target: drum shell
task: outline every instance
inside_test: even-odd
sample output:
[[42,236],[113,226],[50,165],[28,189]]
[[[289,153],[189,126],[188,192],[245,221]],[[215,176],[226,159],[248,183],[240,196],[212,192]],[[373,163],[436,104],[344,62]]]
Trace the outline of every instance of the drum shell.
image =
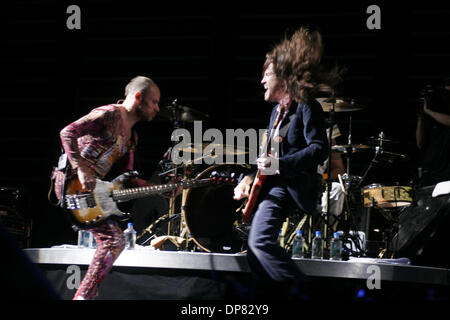
[[[219,183],[188,189],[186,197],[186,202],[182,207],[182,214],[188,230],[195,243],[203,250],[208,252],[231,253],[242,252],[244,245],[243,241],[235,230],[235,226],[239,223],[242,213],[236,211],[243,205],[243,200],[237,201],[233,199],[235,184],[227,183]],[[242,177],[250,173],[250,169],[248,165],[228,164],[222,164],[209,167],[198,175],[195,179],[204,179],[209,177],[212,172],[216,171],[227,176],[234,172],[236,178]]]
[[368,207],[377,206],[381,208],[392,208],[399,207],[410,206],[413,201],[412,194],[412,188],[408,186],[385,186],[381,184],[371,184],[371,185],[364,187],[362,193],[363,197],[363,201],[364,207]]

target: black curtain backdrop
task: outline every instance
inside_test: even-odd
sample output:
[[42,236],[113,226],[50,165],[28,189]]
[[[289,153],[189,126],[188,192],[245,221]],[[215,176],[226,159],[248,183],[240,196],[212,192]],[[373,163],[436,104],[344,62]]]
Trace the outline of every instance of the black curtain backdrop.
[[[165,2],[160,4],[125,1],[119,3],[108,1],[16,1],[2,9],[1,25],[2,39],[1,73],[2,103],[0,122],[0,186],[14,187],[26,190],[29,195],[30,208],[26,214],[34,220],[32,246],[39,247],[71,242],[76,236],[60,210],[47,202],[50,174],[59,154],[59,131],[67,124],[85,114],[94,107],[114,102],[123,97],[124,86],[135,75],[149,76],[159,84],[162,94],[162,105],[168,105],[175,97],[182,104],[209,114],[212,120],[202,128],[234,129],[265,128],[272,105],[263,102],[263,89],[260,82],[265,53],[285,35],[291,33],[302,25],[316,28],[322,33],[325,47],[324,63],[348,68],[338,96],[352,98],[367,106],[366,110],[350,113],[338,113],[336,117],[342,133],[337,143],[346,144],[350,117],[352,117],[352,142],[365,144],[368,138],[382,132],[399,143],[390,146],[391,151],[408,154],[409,160],[393,164],[374,173],[373,182],[384,183],[387,179],[403,184],[413,179],[419,162],[415,142],[415,128],[419,89],[449,75],[450,11],[441,4],[425,3],[378,4],[381,10],[381,30],[369,30],[366,26],[367,8],[371,3],[339,3],[278,1],[270,4],[222,1],[200,4],[196,2]],[[166,119],[159,118],[137,127],[140,137],[139,153],[143,177],[150,177],[162,155],[171,144],[170,137],[173,127]],[[81,8],[81,30],[68,30],[66,9],[73,3]],[[368,152],[355,155],[352,160],[351,174],[362,175],[374,153]]]

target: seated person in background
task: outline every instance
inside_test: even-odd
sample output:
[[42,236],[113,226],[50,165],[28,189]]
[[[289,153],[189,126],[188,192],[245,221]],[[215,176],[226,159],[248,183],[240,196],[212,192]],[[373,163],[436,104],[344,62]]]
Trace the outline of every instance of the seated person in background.
[[438,87],[427,94],[423,99],[423,109],[419,111],[418,116],[416,130],[416,143],[421,155],[422,173],[420,179],[420,185],[425,186],[432,185],[440,182],[450,180],[450,77],[444,80],[443,86]]

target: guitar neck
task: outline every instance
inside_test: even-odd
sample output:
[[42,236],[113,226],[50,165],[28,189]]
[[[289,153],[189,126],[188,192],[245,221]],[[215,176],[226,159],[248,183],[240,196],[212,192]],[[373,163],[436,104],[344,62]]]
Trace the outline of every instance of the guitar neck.
[[209,179],[202,179],[198,180],[194,180],[182,182],[151,186],[124,189],[118,190],[114,190],[112,193],[113,199],[118,202],[122,202],[145,197],[156,194],[162,194],[170,191],[175,190],[180,187],[187,188],[195,187],[196,186],[200,186],[204,184],[209,183]]

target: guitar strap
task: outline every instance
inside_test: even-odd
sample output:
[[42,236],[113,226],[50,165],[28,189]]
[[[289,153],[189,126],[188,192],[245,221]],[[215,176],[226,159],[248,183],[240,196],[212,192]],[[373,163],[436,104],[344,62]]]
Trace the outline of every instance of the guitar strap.
[[[51,180],[50,187],[48,194],[48,199],[51,204],[62,207],[64,206],[64,202],[63,198],[65,193],[66,187],[66,183],[68,179],[72,174],[71,166],[68,160],[67,155],[61,147],[61,154],[59,158],[57,166],[53,168],[53,170],[50,179]],[[52,201],[51,197],[53,190],[58,200],[56,203]]]

